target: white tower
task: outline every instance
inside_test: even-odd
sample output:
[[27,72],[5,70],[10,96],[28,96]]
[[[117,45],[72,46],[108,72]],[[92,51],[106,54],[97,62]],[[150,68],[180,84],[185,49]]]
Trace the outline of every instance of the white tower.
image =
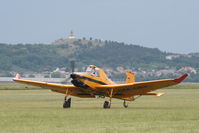
[[68,39],[75,39],[76,38],[75,35],[74,35],[72,30],[71,29],[70,36],[69,34]]

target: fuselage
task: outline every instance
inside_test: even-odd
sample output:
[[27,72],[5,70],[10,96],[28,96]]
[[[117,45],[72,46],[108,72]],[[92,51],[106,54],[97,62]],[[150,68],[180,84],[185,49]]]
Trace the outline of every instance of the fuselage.
[[104,85],[108,85],[117,84],[115,83],[110,79],[107,76],[103,70],[93,65],[91,65],[87,68],[86,72],[82,73],[75,73],[71,74],[72,81],[71,82],[73,85],[82,89],[85,91],[87,91],[95,93],[95,94],[98,93],[97,89],[95,89],[99,86]]

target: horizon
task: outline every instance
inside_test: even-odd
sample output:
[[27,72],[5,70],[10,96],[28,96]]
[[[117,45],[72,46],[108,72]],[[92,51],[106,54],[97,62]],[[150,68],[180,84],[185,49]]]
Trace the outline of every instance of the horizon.
[[0,15],[1,19],[0,28],[0,43],[14,44],[23,43],[23,44],[30,43],[38,43],[49,44],[60,38],[66,38],[72,29],[79,39],[84,37],[88,38],[91,37],[104,40],[110,40],[119,42],[123,42],[126,44],[133,44],[149,48],[157,48],[164,52],[178,53],[182,54],[195,53],[199,53],[199,38],[198,40],[199,28],[198,24],[199,22],[199,8],[197,7],[199,1],[195,0],[188,1],[184,0],[179,0],[171,1],[173,0],[163,1],[153,0],[149,1],[141,0],[128,0],[124,1],[114,0],[107,1],[103,0],[94,2],[90,0],[82,1],[78,0],[70,1],[61,0],[58,2],[45,0],[41,1],[37,0],[31,1],[20,0],[16,1],[7,0],[2,2],[0,6]]

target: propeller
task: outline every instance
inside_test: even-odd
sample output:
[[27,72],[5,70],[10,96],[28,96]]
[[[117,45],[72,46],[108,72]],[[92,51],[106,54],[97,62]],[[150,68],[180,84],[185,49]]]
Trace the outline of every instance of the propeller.
[[70,75],[69,73],[70,76],[62,81],[60,82],[64,84],[65,83],[66,83],[70,82],[71,78],[71,74],[72,74],[74,74],[75,68],[75,61],[73,59],[71,62],[70,60],[71,69],[71,73]]
[[71,67],[72,75],[74,73],[75,69],[75,61],[73,60],[69,63],[71,63]]

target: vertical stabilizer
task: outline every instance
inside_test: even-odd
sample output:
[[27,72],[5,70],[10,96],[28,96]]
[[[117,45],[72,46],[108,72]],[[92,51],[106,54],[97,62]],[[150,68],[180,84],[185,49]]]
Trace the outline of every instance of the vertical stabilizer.
[[135,82],[135,74],[131,72],[126,72],[126,83],[131,83]]

